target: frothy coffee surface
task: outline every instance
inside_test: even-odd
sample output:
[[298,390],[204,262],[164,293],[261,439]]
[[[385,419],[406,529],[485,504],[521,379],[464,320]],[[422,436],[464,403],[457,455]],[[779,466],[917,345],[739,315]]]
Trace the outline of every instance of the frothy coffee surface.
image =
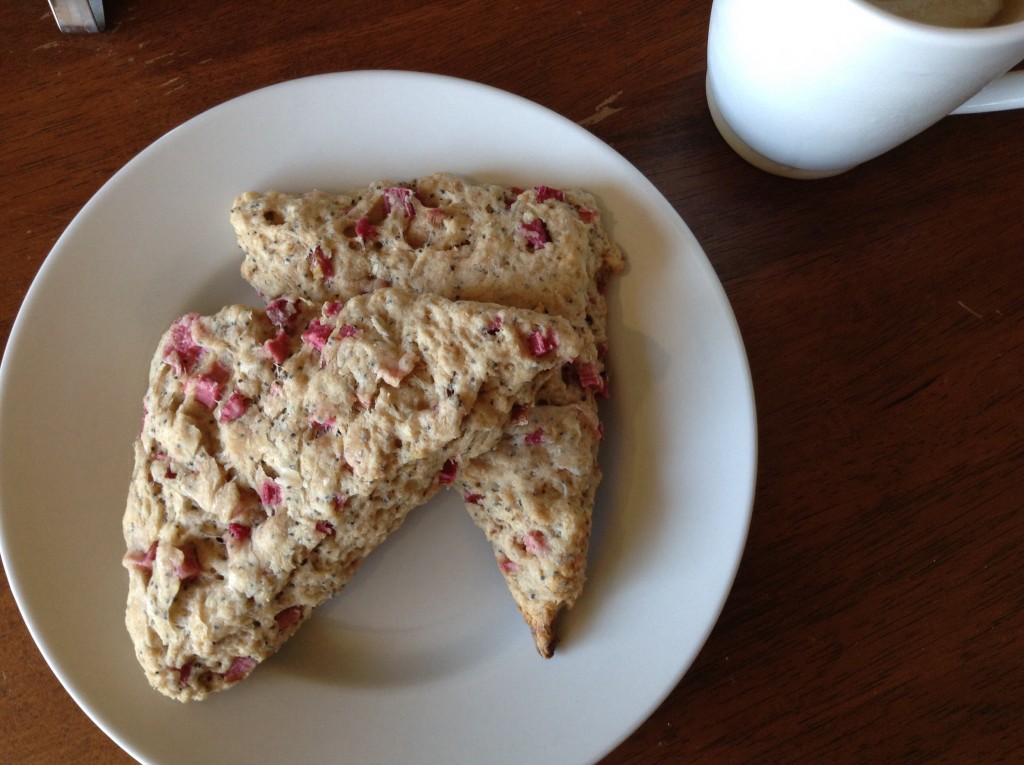
[[968,28],[981,27],[1000,22],[998,18],[1003,8],[1004,0],[868,0],[873,4],[896,15],[916,21],[939,26]]

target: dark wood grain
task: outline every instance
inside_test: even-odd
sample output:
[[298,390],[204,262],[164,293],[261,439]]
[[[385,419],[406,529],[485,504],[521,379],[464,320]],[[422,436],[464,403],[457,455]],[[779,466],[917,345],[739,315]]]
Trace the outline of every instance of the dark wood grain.
[[[108,32],[90,36],[61,36],[44,3],[13,3],[0,16],[0,179],[5,225],[0,228],[0,342],[5,342],[27,288],[57,237],[100,185],[145,146],[183,121],[225,100],[264,85],[315,73],[366,68],[412,69],[466,77],[523,95],[584,124],[643,171],[689,223],[725,285],[747,344],[758,404],[760,465],[752,527],[738,578],[718,624],[691,670],[655,713],[602,763],[889,762],[1014,762],[1024,760],[1024,668],[1021,661],[1024,614],[1024,111],[949,118],[894,152],[837,178],[809,183],[777,179],[746,166],[719,140],[704,103],[705,40],[710,3],[395,2],[370,7],[319,0],[262,3],[107,0]],[[80,711],[49,670],[22,622],[5,579],[0,595],[0,761],[14,763],[126,763],[132,761]]]

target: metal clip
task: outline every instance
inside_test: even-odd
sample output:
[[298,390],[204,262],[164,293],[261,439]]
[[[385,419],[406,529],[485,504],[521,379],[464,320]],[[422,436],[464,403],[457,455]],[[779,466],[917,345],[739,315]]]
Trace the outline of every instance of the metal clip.
[[51,10],[61,31],[65,33],[77,33],[81,32],[94,33],[103,31],[105,24],[105,20],[102,0],[48,0]]

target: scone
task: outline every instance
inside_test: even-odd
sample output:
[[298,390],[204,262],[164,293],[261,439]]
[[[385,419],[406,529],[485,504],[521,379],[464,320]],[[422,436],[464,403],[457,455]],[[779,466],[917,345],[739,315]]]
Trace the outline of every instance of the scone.
[[454,299],[477,300],[539,310],[568,319],[580,335],[593,341],[579,361],[601,367],[600,351],[607,342],[604,289],[610,277],[623,269],[623,255],[604,230],[595,198],[586,192],[540,186],[530,189],[471,184],[454,175],[439,173],[399,185],[385,180],[346,194],[334,195],[314,191],[298,196],[275,192],[241,194],[235,201],[230,218],[244,256],[240,273],[267,301],[282,296],[301,296],[313,301],[348,298],[386,285]]
[[598,483],[593,472],[601,434],[600,424],[585,406],[539,406],[518,410],[497,447],[467,463],[459,481],[470,514],[491,542],[497,562],[515,601],[533,635],[537,649],[544,657],[552,656],[556,638],[554,627],[558,612],[575,604],[584,583],[593,503]]
[[[474,476],[473,484],[494,487],[493,497],[514,496],[519,489],[540,496],[558,484],[565,493],[558,512],[568,515],[564,526],[589,529],[594,493],[600,477],[595,451],[599,435],[597,398],[607,395],[608,382],[603,359],[607,347],[605,285],[623,266],[623,256],[603,228],[595,199],[585,192],[539,186],[529,189],[471,184],[450,174],[433,174],[402,185],[383,181],[347,194],[331,195],[316,191],[297,196],[275,192],[242,194],[236,201],[230,217],[244,255],[242,274],[267,300],[298,296],[308,300],[343,299],[391,284],[420,293],[487,301],[540,310],[567,319],[582,338],[581,355],[542,388],[535,403],[544,407],[571,406],[561,417],[594,423],[592,439],[559,444],[564,453],[575,451],[582,479],[566,482],[554,465],[528,467],[534,485],[524,486],[516,468],[505,460],[466,463],[466,473]],[[546,597],[537,596],[544,584],[523,588],[524,577],[509,570],[502,545],[494,544],[501,570],[543,656],[551,656],[554,646],[554,619],[558,612],[575,601],[584,584],[588,534],[573,534],[571,564],[553,581]],[[473,519],[490,535],[495,527],[516,528],[521,538],[535,529],[537,519],[518,503],[504,507],[489,499],[486,503],[466,502]],[[461,480],[459,486],[467,498],[481,492]],[[535,336],[536,347],[544,348],[545,338]]]
[[[567,321],[531,311],[384,289],[339,304],[275,303],[267,311],[232,305],[209,317],[189,315],[177,320],[162,338],[151,364],[142,430],[134,445],[135,465],[123,525],[129,581],[126,621],[138,657],[152,686],[178,700],[200,699],[245,677],[259,663],[275,652],[319,604],[343,588],[366,555],[399,526],[409,511],[458,478],[464,465],[497,446],[512,413],[533,401],[541,384],[579,353],[581,342]],[[539,353],[535,336],[556,338]]]

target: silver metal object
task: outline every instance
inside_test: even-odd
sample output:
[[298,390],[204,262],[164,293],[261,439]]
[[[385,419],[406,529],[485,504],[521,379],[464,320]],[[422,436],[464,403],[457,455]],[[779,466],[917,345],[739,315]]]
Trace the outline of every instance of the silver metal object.
[[67,33],[94,33],[103,31],[105,24],[105,20],[102,0],[48,0],[51,10],[61,31]]

